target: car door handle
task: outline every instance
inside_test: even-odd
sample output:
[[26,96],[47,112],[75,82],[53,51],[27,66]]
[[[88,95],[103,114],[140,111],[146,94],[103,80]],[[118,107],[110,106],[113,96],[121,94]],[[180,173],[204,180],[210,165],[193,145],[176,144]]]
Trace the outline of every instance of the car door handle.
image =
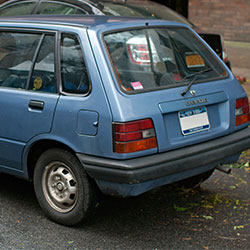
[[29,108],[32,109],[39,110],[43,110],[44,106],[44,102],[43,101],[31,100],[30,100],[29,104]]

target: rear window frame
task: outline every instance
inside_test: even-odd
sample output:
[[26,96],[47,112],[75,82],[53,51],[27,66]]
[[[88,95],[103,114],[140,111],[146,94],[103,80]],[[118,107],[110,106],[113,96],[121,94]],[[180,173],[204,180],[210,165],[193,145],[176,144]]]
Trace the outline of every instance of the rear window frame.
[[[161,28],[167,28],[182,29],[184,28],[190,31],[193,36],[200,40],[204,44],[204,42],[202,38],[189,27],[186,25],[148,25],[148,23],[147,23],[143,26],[132,27],[122,28],[116,29],[103,32],[101,35],[102,46],[104,47],[105,55],[108,59],[108,61],[109,67],[113,70],[111,70],[113,78],[115,79],[115,83],[122,92],[129,95],[133,95],[137,94],[150,92],[155,91],[159,91],[161,90],[175,88],[188,85],[188,82],[182,82],[178,84],[161,86],[145,89],[133,91],[126,90],[126,89],[122,87],[122,83],[110,53],[109,50],[108,46],[104,38],[106,36],[105,35],[118,33],[120,32],[124,32],[132,30],[154,29]],[[206,49],[211,55],[216,62],[224,69],[225,75],[226,76],[221,76],[209,78],[209,80],[205,79],[206,80],[199,79],[201,80],[197,80],[191,85],[199,84],[199,83],[215,81],[221,80],[229,78],[229,75],[227,70],[225,66],[218,60],[217,56],[213,50],[208,47],[204,45],[204,46]]]

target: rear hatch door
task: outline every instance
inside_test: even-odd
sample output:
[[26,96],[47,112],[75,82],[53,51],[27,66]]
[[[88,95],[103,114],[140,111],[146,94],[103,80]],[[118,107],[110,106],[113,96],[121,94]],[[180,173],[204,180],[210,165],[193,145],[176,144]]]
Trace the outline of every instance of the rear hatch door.
[[121,94],[117,94],[117,98],[110,98],[114,121],[120,122],[146,118],[153,118],[158,144],[158,148],[160,152],[197,143],[208,140],[230,133],[235,129],[234,120],[235,99],[245,95],[243,90],[223,65],[215,53],[194,33],[185,27],[173,26],[164,27],[147,27],[115,32],[103,36],[111,59],[113,71]]

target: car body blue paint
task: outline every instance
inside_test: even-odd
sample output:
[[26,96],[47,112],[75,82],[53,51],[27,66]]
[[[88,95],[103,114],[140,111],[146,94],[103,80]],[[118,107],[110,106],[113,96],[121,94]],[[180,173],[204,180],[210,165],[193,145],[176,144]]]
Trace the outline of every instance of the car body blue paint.
[[[135,94],[124,92],[119,86],[116,74],[103,39],[105,34],[122,30],[157,27],[181,27],[190,30],[188,26],[168,21],[99,16],[76,16],[72,17],[50,16],[41,16],[37,17],[17,17],[12,19],[0,18],[0,29],[39,31],[52,31],[58,34],[63,33],[75,34],[79,38],[87,69],[91,87],[89,92],[83,95],[59,93],[41,93],[18,89],[0,88],[0,116],[1,120],[0,133],[0,170],[9,173],[28,178],[27,157],[33,145],[40,141],[49,140],[64,144],[77,154],[87,155],[120,161],[158,154],[198,144],[228,135],[247,127],[249,122],[235,128],[235,100],[246,96],[245,92],[233,75],[214,52],[205,43],[204,45],[214,58],[224,67],[225,77],[193,84],[191,89],[197,93],[194,97],[188,91],[185,96],[181,96],[181,92],[186,88],[186,84],[179,85],[171,88],[162,88]],[[155,129],[158,147],[132,153],[116,154],[113,149],[113,122],[127,122],[151,117]],[[174,174],[143,182],[132,187],[129,183],[115,183],[92,176],[106,193],[112,193],[115,188],[120,189],[117,193],[121,195],[133,195],[141,193],[154,187],[195,175],[213,168],[215,163],[226,162],[229,157],[218,159],[213,163],[187,171],[180,171]],[[178,111],[185,110],[205,106],[207,111],[211,129],[188,136],[184,136],[179,126]],[[44,103],[43,110],[30,108],[29,101],[36,101]],[[195,33],[193,33],[202,44],[203,40]],[[240,155],[235,152],[236,159]],[[107,166],[112,169],[113,165]],[[83,167],[85,163],[83,159]]]

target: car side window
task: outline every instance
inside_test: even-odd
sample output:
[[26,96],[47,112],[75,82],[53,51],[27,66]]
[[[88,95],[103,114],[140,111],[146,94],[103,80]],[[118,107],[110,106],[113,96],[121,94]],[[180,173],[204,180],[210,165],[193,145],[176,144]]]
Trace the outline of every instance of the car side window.
[[55,55],[54,57],[55,47],[55,39],[53,35],[44,35],[42,43],[39,52],[36,58],[34,67],[30,81],[29,86],[30,90],[47,92],[54,93],[56,92],[56,88],[55,67],[54,61]]
[[90,88],[90,84],[86,65],[84,59],[82,50],[77,36],[70,34],[63,33],[61,39],[61,65],[62,87],[64,92],[80,94],[85,94],[89,92]]
[[8,6],[0,10],[0,16],[7,16],[24,15],[31,14],[32,11],[35,5],[35,2],[26,2],[22,3],[19,3],[11,5]]
[[4,87],[22,89],[26,89],[34,91],[40,91],[54,93],[57,91],[56,85],[54,56],[55,52],[55,36],[48,34],[36,34],[19,32],[0,32],[0,86]]
[[0,32],[0,86],[8,87],[13,88],[26,89],[27,82],[30,70],[32,65],[32,61],[35,54],[36,48],[42,35],[38,34],[24,33],[6,32]]
[[38,11],[37,9],[37,14],[62,14],[66,15],[73,14],[86,14],[86,12],[84,12],[73,6],[65,4],[62,4],[58,2],[55,3],[51,2],[42,2],[39,6]]

